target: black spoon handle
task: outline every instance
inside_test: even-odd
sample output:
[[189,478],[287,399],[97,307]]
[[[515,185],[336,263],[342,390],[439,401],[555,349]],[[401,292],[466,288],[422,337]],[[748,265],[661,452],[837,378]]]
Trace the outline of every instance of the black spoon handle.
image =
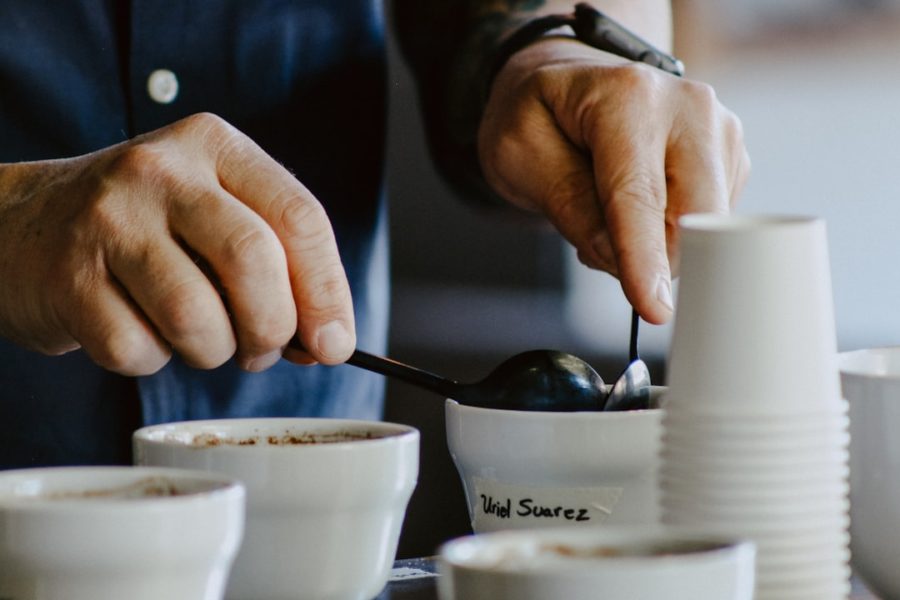
[[638,341],[639,315],[634,308],[632,312],[632,317],[630,339],[630,362],[633,362],[639,359],[638,348]]
[[[347,364],[386,376],[395,378],[447,397],[457,398],[461,397],[466,386],[457,382],[406,364],[384,357],[379,356],[357,349],[346,362]],[[293,338],[287,345],[291,348],[305,352],[306,350],[297,339]]]
[[358,367],[383,375],[396,378],[419,387],[432,391],[445,397],[459,398],[462,385],[456,382],[426,371],[410,366],[388,358],[377,356],[360,350],[356,350],[346,362],[351,365]]

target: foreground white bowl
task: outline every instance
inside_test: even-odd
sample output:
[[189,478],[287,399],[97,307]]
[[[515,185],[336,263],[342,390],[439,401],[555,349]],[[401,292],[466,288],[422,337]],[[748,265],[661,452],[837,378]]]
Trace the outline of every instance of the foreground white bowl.
[[115,467],[68,467],[0,472],[0,598],[22,600],[221,600],[229,570],[240,544],[244,521],[244,489],[241,484],[221,476],[170,469]]
[[227,597],[234,600],[359,599],[375,597],[386,583],[394,559],[407,504],[417,481],[419,434],[413,427],[382,422],[310,418],[306,419],[275,418],[198,421],[167,424],[140,429],[134,434],[135,458],[140,464],[173,465],[226,473],[243,481],[247,488],[247,522],[245,538],[228,584]]
[[853,566],[872,589],[888,600],[900,599],[900,493],[900,445],[897,440],[900,429],[900,346],[850,352],[840,354],[840,368],[844,396],[849,404],[851,441],[850,446],[851,550]]
[[[477,532],[522,528],[549,527],[567,524],[655,524],[660,518],[657,479],[661,438],[662,409],[620,412],[535,412],[489,409],[461,405],[453,400],[447,400],[445,407],[448,448],[462,480],[473,529]],[[664,388],[654,387],[652,397],[657,403]]]
[[471,536],[446,543],[440,550],[438,589],[440,600],[598,600],[751,600],[754,588],[754,551],[753,544],[673,529],[601,526],[595,527],[509,531]]

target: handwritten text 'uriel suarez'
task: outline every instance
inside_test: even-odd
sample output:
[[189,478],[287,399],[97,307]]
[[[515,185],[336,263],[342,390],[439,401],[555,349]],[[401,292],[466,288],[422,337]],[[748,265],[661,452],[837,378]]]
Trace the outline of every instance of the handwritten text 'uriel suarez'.
[[[515,515],[522,517],[547,518],[560,518],[572,521],[589,521],[588,509],[582,508],[569,508],[562,506],[543,506],[538,504],[531,498],[522,498],[517,502]],[[498,518],[505,519],[512,518],[512,500],[508,498],[504,501],[496,500],[491,496],[480,494],[482,509],[485,514],[492,515]]]

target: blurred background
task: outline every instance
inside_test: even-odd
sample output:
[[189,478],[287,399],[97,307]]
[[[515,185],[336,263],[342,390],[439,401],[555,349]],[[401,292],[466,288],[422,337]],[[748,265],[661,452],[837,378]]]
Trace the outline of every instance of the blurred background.
[[[687,65],[687,76],[713,84],[722,102],[741,117],[754,168],[737,212],[819,215],[827,221],[839,348],[843,350],[900,343],[900,135],[900,0],[674,0],[676,53]],[[627,362],[629,310],[616,280],[578,265],[569,247],[550,229],[532,220],[481,211],[452,195],[431,167],[422,131],[413,82],[392,45],[388,190],[391,207],[393,290],[390,354],[398,359],[462,381],[478,380],[506,357],[526,349],[553,348],[576,353],[592,363],[606,381],[614,378]],[[431,555],[441,541],[470,532],[461,485],[446,448],[442,399],[399,383],[389,382],[387,419],[414,425],[423,431],[420,482],[411,502],[398,556],[402,557]],[[670,328],[642,325],[640,349],[657,382],[662,383]]]

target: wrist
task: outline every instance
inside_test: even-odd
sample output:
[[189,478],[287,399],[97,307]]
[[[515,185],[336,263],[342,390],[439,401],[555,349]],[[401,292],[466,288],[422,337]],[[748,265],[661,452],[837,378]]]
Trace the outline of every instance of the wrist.
[[494,80],[499,72],[514,55],[535,44],[542,42],[548,37],[573,39],[587,46],[631,61],[647,63],[677,76],[683,75],[684,67],[679,60],[657,48],[619,23],[586,3],[577,3],[573,13],[547,15],[527,21],[502,40],[494,52],[482,97],[486,99]]
[[496,75],[494,81],[504,79],[504,87],[511,78],[524,77],[539,72],[542,68],[565,64],[589,64],[593,66],[621,66],[635,63],[626,58],[585,45],[573,36],[566,36],[563,31],[558,34],[548,35],[543,37],[517,52],[507,61]]

